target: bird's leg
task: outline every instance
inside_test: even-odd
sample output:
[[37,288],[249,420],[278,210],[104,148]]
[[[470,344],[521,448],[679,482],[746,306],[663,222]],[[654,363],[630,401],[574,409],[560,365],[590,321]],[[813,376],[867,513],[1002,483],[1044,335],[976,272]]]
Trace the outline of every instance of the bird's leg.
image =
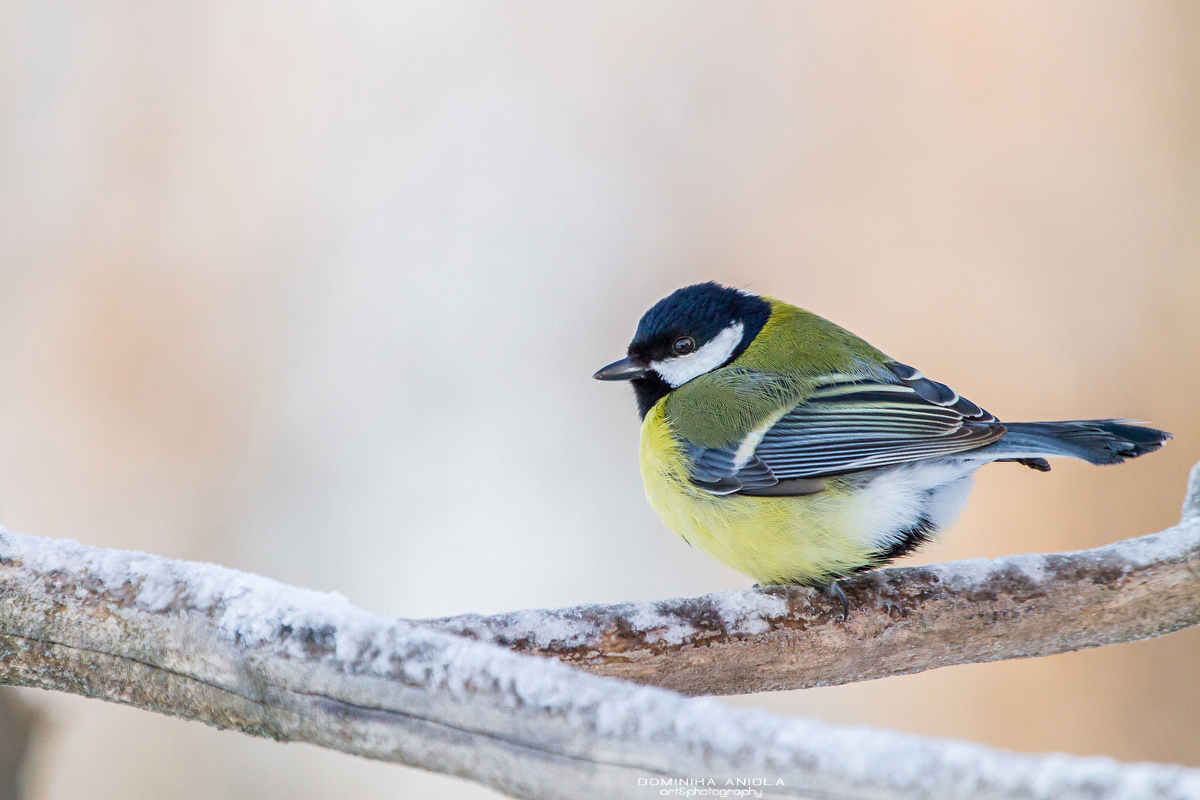
[[824,586],[823,593],[832,600],[839,601],[842,609],[842,614],[843,622],[848,620],[850,605],[847,596],[837,580],[833,580]]

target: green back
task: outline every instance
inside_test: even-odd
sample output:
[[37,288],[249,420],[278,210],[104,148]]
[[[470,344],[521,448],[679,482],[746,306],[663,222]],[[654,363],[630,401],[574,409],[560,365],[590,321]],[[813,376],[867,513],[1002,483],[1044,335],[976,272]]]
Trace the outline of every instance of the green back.
[[850,332],[810,312],[770,298],[762,298],[771,304],[771,315],[758,336],[733,364],[695,378],[667,395],[665,412],[675,434],[701,447],[733,447],[750,432],[781,412],[803,402],[829,375],[837,373],[872,378],[887,372],[881,366],[891,359]]

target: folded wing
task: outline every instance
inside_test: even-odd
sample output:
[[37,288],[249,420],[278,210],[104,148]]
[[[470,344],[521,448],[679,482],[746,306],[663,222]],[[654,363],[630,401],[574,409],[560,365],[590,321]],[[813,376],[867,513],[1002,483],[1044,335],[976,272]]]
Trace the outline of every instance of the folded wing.
[[848,376],[833,376],[804,402],[786,412],[755,442],[744,442],[737,448],[687,448],[692,478],[696,485],[715,494],[791,495],[819,492],[824,477],[970,451],[987,445],[1003,436],[1006,428],[993,416],[944,385],[930,380],[911,367],[895,363],[887,365],[896,381],[863,380]]

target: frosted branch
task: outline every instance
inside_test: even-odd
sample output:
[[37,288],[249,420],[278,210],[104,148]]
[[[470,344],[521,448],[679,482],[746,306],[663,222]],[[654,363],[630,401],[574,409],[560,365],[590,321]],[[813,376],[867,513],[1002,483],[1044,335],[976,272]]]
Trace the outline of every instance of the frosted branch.
[[507,613],[493,616],[468,615],[428,621],[435,627],[523,652],[551,656],[589,672],[693,694],[731,694],[832,685],[918,672],[952,665],[1048,655],[1156,637],[1200,623],[1200,464],[1193,469],[1181,524],[1169,530],[1087,551],[970,560],[929,566],[881,569],[842,582],[853,611],[844,623],[838,605],[819,592],[799,586],[727,591],[694,598]]
[[[298,589],[234,570],[0,532],[0,683],[69,691],[284,741],[298,741],[466,777],[524,798],[657,798],[662,781],[755,778],[765,797],[896,799],[944,797],[1001,798],[1200,798],[1200,771],[1171,766],[1118,764],[1110,759],[1017,755],[970,744],[786,718],[584,673],[556,662],[353,608],[343,597]],[[1077,566],[1097,569],[1091,582],[1140,605],[1138,586],[1160,591],[1153,607],[1141,605],[1141,631],[1164,632],[1181,626],[1185,577],[1168,569],[1188,561],[1194,595],[1199,514],[1176,529],[1098,551]],[[1022,561],[982,562],[928,570],[938,591],[969,597],[1002,573],[1016,586],[1053,574],[1066,580],[1060,555]],[[754,620],[784,619],[776,611],[761,616],[760,603],[791,604],[794,593],[748,592],[744,616],[709,626],[750,637],[767,635]],[[883,591],[897,579],[867,577],[852,586],[857,618],[876,613],[872,591]],[[1112,619],[1133,631],[1117,603],[1102,614],[1066,626],[1099,630]],[[919,613],[893,607],[886,616],[901,623],[923,613],[927,628],[944,624],[924,605]],[[966,627],[960,635],[996,639],[1015,634],[1010,629]],[[1053,627],[1059,617],[1015,614],[1032,618],[1030,628]],[[893,587],[899,600],[931,602]],[[727,612],[738,603],[721,594],[721,608]],[[911,648],[927,645],[910,629]],[[958,646],[980,649],[966,638]],[[1200,507],[1195,491],[1188,508]]]

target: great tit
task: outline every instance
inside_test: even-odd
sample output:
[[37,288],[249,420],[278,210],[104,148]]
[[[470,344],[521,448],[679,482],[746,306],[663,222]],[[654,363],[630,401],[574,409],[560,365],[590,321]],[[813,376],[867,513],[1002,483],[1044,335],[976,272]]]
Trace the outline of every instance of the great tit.
[[893,359],[850,332],[814,314],[780,301],[709,282],[681,288],[657,303],[642,316],[626,357],[595,372],[595,379],[631,381],[642,419],[640,466],[649,503],[670,529],[704,553],[763,584],[800,584],[823,588],[849,610],[837,579],[884,564],[916,549],[956,518],[964,506],[977,468],[994,461],[1016,462],[1043,472],[1050,468],[1044,456],[1067,456],[1098,464],[1114,464],[1158,449],[1171,434],[1118,419],[1005,423],[946,386]]

